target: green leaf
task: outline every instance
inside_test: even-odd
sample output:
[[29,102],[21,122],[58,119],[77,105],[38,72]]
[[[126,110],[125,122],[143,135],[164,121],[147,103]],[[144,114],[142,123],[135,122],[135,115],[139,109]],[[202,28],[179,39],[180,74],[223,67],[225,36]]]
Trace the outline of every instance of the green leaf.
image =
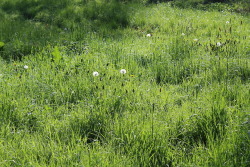
[[0,41],[0,48],[2,48],[5,44],[5,43]]
[[55,46],[54,51],[52,53],[54,62],[58,63],[62,58],[61,54],[57,46]]

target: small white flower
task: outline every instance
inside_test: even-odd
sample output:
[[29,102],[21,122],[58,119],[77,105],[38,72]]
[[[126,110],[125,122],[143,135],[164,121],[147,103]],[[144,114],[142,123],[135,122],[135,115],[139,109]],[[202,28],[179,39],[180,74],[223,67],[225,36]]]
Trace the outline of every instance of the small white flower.
[[185,36],[185,33],[180,34],[183,36]]
[[199,40],[197,39],[192,39],[196,42]]
[[231,22],[227,21],[226,20],[226,24],[229,24]]
[[4,74],[0,74],[0,77],[4,76],[2,75]]
[[145,35],[148,37],[149,37],[153,36],[150,34]]
[[219,47],[223,45],[219,42],[217,42],[216,46],[217,44],[217,47]]
[[122,74],[126,74],[126,70],[125,69],[121,69],[120,72]]
[[93,74],[93,76],[98,76],[100,74],[96,71],[94,71]]
[[28,69],[29,67],[26,65],[24,65],[24,69]]

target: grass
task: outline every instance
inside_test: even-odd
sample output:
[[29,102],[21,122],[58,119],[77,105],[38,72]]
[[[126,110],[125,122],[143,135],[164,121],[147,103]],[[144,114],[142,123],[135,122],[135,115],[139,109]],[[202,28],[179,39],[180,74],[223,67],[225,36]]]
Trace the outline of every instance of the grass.
[[[120,8],[128,11],[124,18],[119,17],[111,24],[104,26],[107,18],[118,11],[99,12],[100,15],[93,16],[94,8],[101,9],[105,3],[87,4],[89,8],[77,1],[68,2],[68,8],[57,9],[53,8],[55,13],[66,12],[68,17],[58,14],[58,20],[64,20],[63,25],[59,25],[55,20],[46,20],[46,14],[37,20],[37,13],[51,13],[40,8],[27,18],[20,10],[15,8],[15,1],[11,12],[2,7],[0,13],[3,17],[4,24],[0,24],[0,50],[1,56],[0,71],[0,166],[190,166],[249,166],[250,146],[249,137],[250,79],[249,16],[236,13],[175,8],[166,3],[148,5],[128,3]],[[83,12],[90,12],[87,16],[72,12],[75,8]],[[77,17],[87,22],[71,22],[72,18]],[[127,74],[121,74],[120,69],[126,69]],[[98,77],[91,74],[95,71],[99,71]],[[149,32],[153,37],[146,37]],[[1,4],[8,5],[6,0]]]

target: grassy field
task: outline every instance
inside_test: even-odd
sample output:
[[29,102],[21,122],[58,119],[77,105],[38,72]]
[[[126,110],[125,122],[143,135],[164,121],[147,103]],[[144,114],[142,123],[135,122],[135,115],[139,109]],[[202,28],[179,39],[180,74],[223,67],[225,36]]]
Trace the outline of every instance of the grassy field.
[[2,0],[0,4],[0,81],[0,166],[23,166],[27,167],[48,166],[125,167],[129,166],[154,167],[246,167],[250,166],[250,16],[226,10],[199,10],[191,8],[185,9],[178,8],[170,3],[149,4],[139,3],[124,3],[105,1],[51,1],[19,0]]

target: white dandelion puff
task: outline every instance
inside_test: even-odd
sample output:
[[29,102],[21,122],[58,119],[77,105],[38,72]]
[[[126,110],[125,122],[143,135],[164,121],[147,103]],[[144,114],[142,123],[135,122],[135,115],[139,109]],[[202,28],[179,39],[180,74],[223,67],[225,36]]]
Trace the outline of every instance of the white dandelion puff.
[[218,47],[222,46],[221,42],[217,42],[216,46],[217,44],[217,48]]
[[24,65],[24,69],[28,69],[29,67],[26,65]]
[[99,76],[99,73],[96,71],[94,71],[93,74],[93,76]]
[[121,69],[120,72],[122,74],[126,74],[126,70],[125,69]]

